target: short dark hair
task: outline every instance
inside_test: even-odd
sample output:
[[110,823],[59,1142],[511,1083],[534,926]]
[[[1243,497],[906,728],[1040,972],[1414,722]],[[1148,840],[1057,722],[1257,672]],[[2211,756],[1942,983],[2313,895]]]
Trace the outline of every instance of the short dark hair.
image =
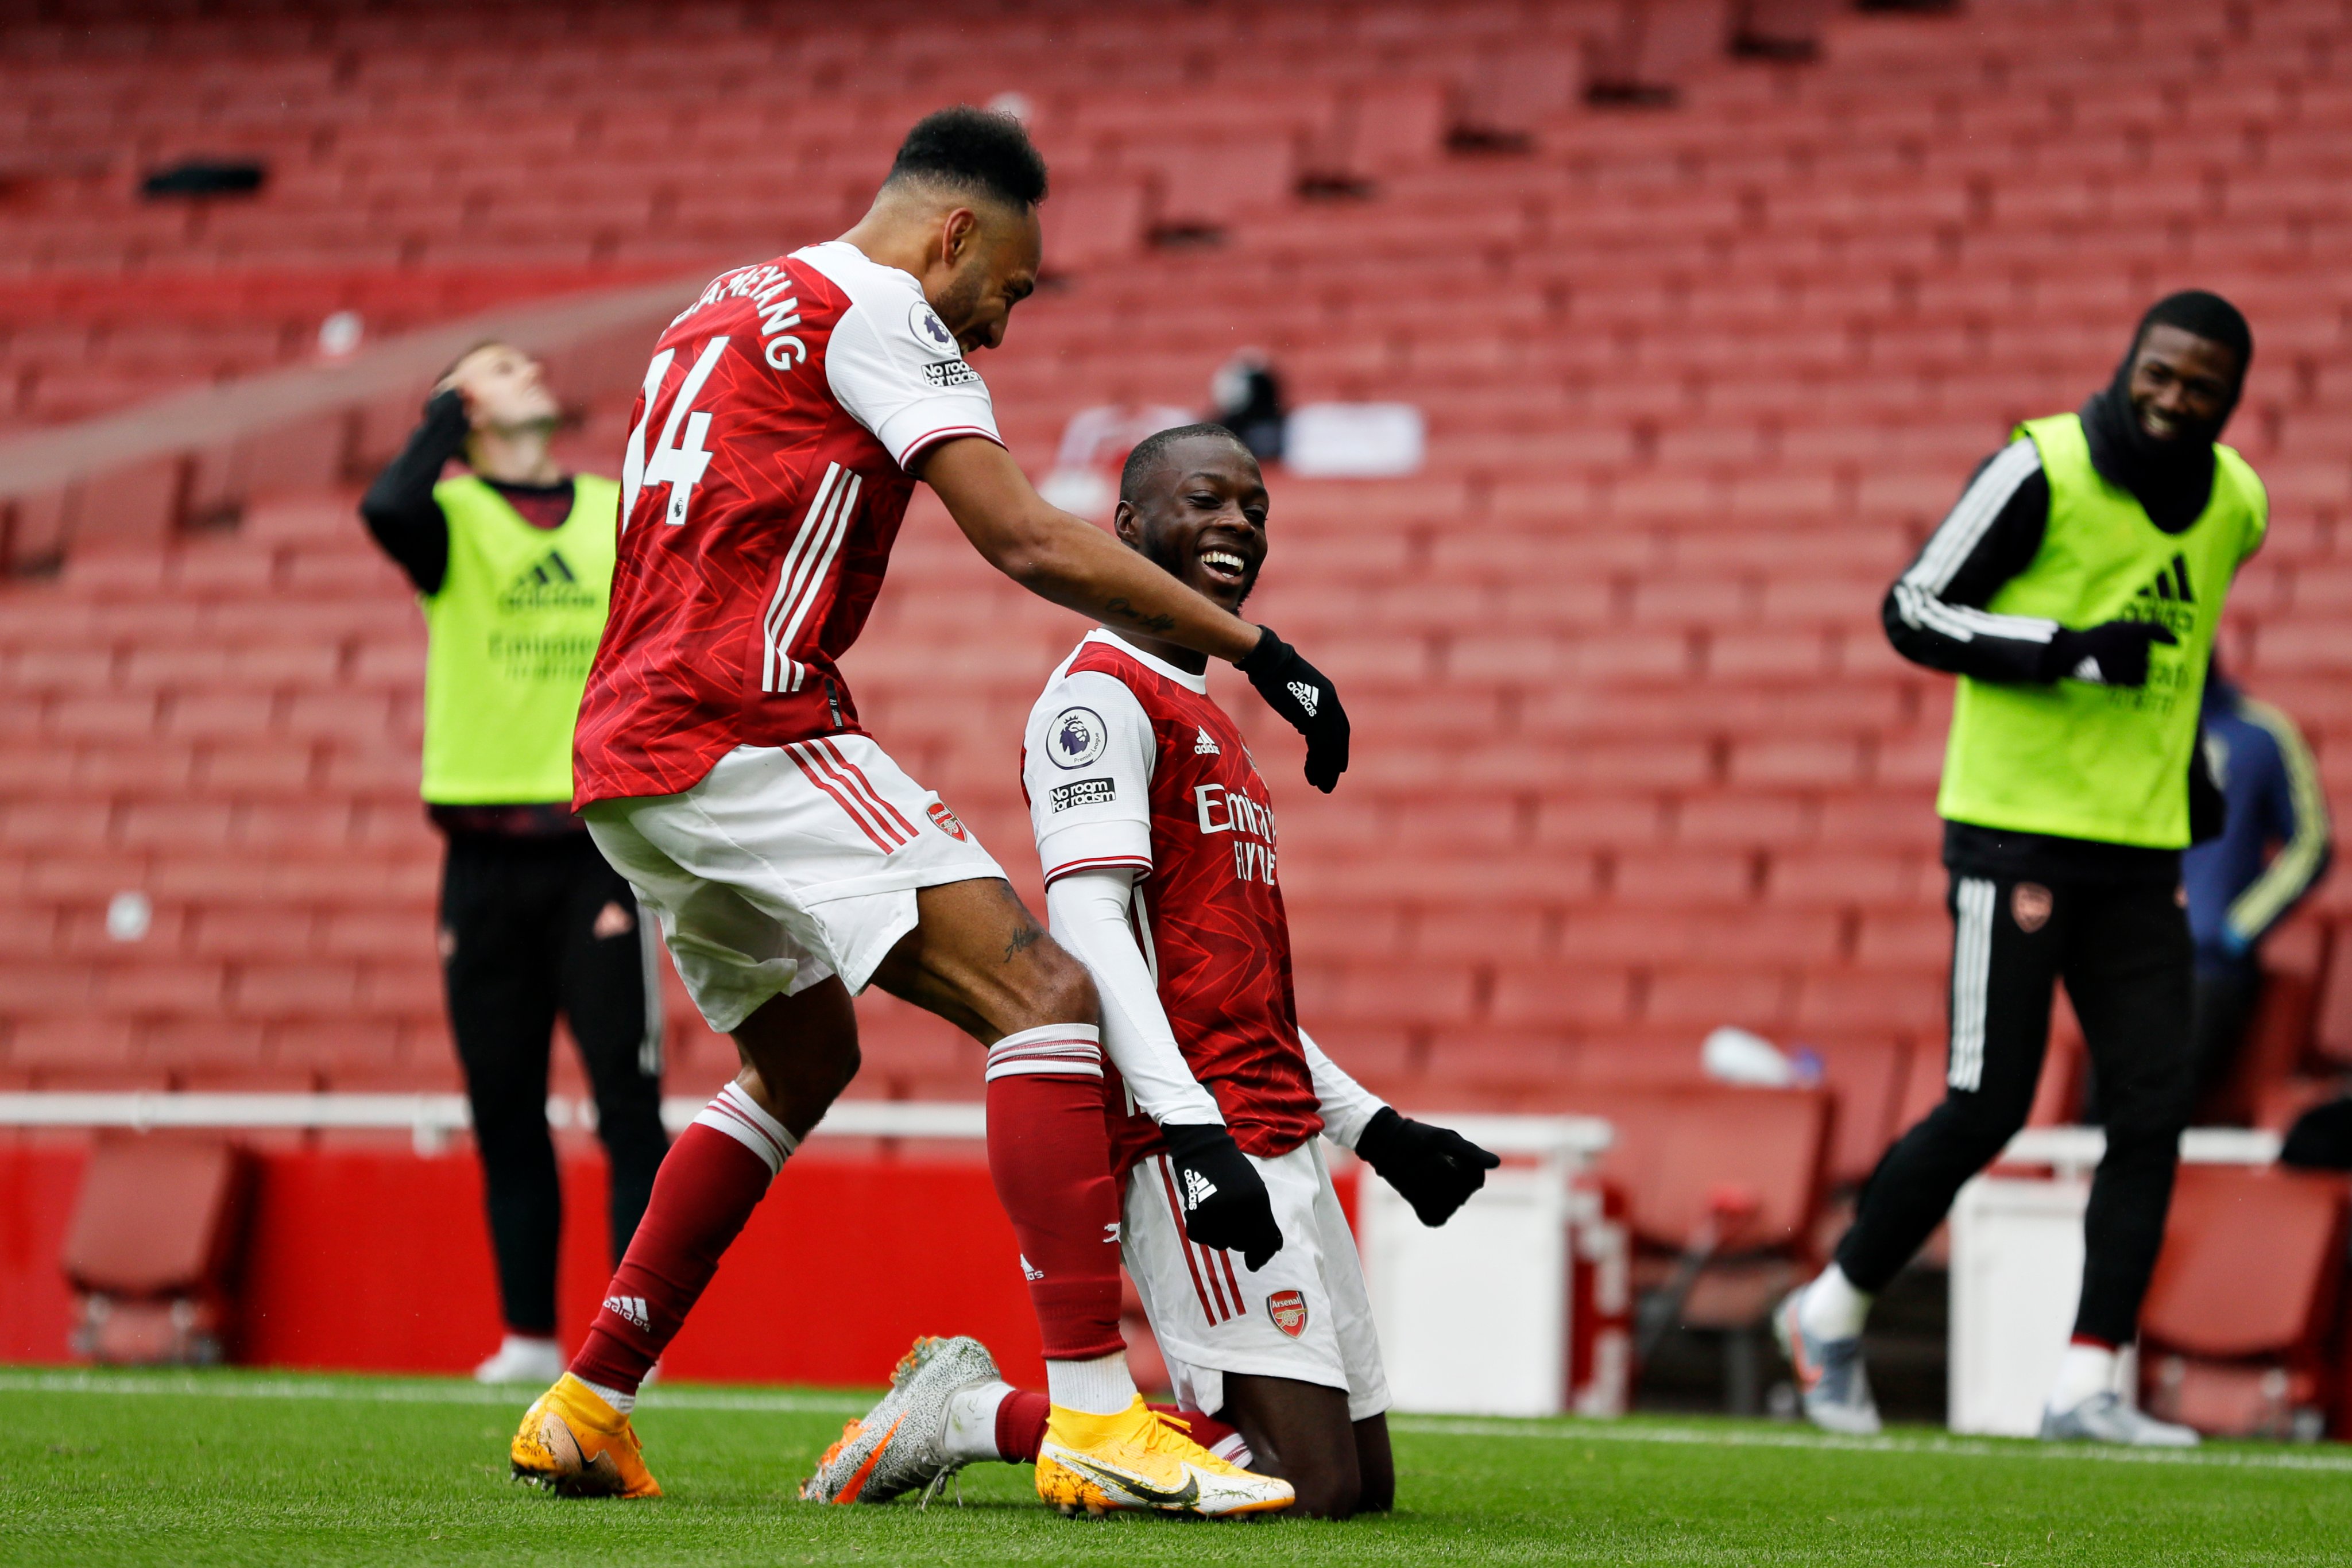
[[2169,325],[2231,350],[2238,359],[2241,380],[2250,364],[2253,344],[2250,326],[2242,312],[2226,298],[2208,291],[2191,289],[2170,294],[2149,308],[2142,319],[2134,340],[2134,357],[2150,328],[2158,325]]
[[1166,450],[1176,444],[1197,437],[1216,437],[1231,443],[1255,462],[1255,455],[1235,434],[1223,423],[1201,423],[1167,428],[1147,436],[1131,450],[1123,467],[1120,484],[1120,499],[1132,503],[1139,500],[1144,485],[1163,460]]
[[1008,115],[967,105],[958,105],[929,114],[916,123],[901,144],[886,183],[904,179],[935,181],[982,193],[1024,211],[1045,199],[1049,185],[1046,166],[1020,121]]

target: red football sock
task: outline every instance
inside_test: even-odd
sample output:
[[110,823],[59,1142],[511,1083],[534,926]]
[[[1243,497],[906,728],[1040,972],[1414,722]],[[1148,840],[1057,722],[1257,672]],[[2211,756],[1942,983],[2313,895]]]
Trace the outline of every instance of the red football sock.
[[1003,1038],[990,1049],[986,1094],[989,1162],[994,1186],[1016,1232],[1046,1360],[1083,1362],[1121,1352],[1118,1191],[1111,1176],[1098,1030],[1089,1024],[1038,1028]]
[[797,1141],[736,1085],[730,1083],[673,1145],[658,1169],[646,1208],[585,1341],[569,1369],[584,1381],[632,1395],[674,1336]]
[[1038,1458],[1049,1419],[1051,1406],[1045,1394],[1016,1389],[1009,1392],[998,1406],[995,1420],[995,1439],[999,1455],[1004,1462],[1022,1463],[1033,1462]]

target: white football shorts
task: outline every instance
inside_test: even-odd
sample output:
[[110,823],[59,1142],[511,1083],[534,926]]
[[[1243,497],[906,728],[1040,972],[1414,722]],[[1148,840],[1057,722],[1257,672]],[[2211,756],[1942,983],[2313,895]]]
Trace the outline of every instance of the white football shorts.
[[602,800],[583,813],[598,848],[655,915],[688,995],[714,1031],[730,1032],[770,997],[798,993],[833,975],[860,992],[895,944],[917,925],[917,889],[973,879],[1004,877],[1002,868],[940,799],[910,779],[870,737],[843,734],[773,747],[740,746],[719,759],[704,779],[680,794]]
[[1268,1160],[1248,1155],[1265,1181],[1286,1245],[1259,1271],[1248,1270],[1238,1254],[1198,1248],[1185,1237],[1178,1214],[1173,1167],[1164,1154],[1138,1164],[1129,1178],[1122,1228],[1123,1260],[1138,1288],[1181,1405],[1213,1414],[1225,1406],[1223,1377],[1228,1373],[1276,1376],[1346,1390],[1352,1421],[1387,1411],[1391,1403],[1358,1251],[1315,1138],[1297,1149]]

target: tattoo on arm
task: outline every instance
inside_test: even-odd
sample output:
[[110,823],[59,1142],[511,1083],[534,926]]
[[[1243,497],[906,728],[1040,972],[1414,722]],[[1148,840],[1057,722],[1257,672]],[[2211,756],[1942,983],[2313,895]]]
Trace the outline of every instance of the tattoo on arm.
[[1104,607],[1106,615],[1122,620],[1138,630],[1157,633],[1173,629],[1176,624],[1175,618],[1169,614],[1147,615],[1138,611],[1126,597],[1112,598]]

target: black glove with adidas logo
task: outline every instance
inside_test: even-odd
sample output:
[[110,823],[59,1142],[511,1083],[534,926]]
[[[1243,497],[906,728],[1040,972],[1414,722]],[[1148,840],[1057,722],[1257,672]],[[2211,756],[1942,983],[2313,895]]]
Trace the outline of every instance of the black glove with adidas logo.
[[2080,631],[2059,629],[2041,658],[2039,674],[2047,681],[2067,678],[2109,686],[2137,687],[2147,684],[2152,644],[2172,645],[2178,642],[2172,631],[2159,623],[2132,621],[2114,621]]
[[1349,723],[1333,685],[1269,628],[1262,627],[1259,643],[1238,665],[1266,703],[1305,737],[1307,746],[1305,771],[1308,783],[1328,794],[1349,764]]
[[1404,1118],[1391,1106],[1376,1113],[1359,1136],[1354,1152],[1405,1199],[1425,1227],[1444,1225],[1484,1184],[1487,1171],[1500,1166],[1500,1158],[1449,1129]]
[[1209,1249],[1241,1251],[1249,1270],[1259,1270],[1285,1244],[1262,1178],[1223,1124],[1161,1124],[1160,1130],[1170,1152],[1185,1231],[1192,1243]]

